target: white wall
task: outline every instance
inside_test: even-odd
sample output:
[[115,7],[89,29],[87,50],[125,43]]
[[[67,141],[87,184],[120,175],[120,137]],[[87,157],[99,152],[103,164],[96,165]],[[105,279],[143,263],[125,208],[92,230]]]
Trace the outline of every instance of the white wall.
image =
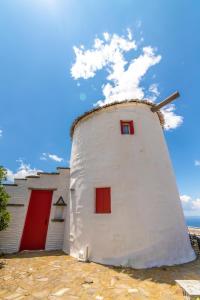
[[[128,103],[110,107],[96,113],[79,122],[74,132],[71,157],[71,190],[70,209],[70,254],[77,258],[79,251],[89,247],[89,259],[101,263],[117,265],[126,265],[137,268],[141,268],[182,263],[193,260],[195,256],[189,241],[175,179],[164,138],[157,114],[151,112],[150,107],[144,104]],[[112,214],[95,214],[95,187],[111,187],[111,198]],[[121,135],[120,126],[120,120],[133,120],[135,125],[135,135]]]
[[20,204],[24,204],[24,206],[20,207],[8,207],[8,211],[10,212],[11,216],[11,220],[9,226],[6,230],[2,231],[0,231],[0,252],[7,253],[12,253],[18,251],[20,244],[21,236],[23,231],[23,227],[26,214],[30,195],[30,191],[26,187],[26,180],[25,182],[24,180],[23,185],[15,186],[6,186],[6,190],[10,196],[11,197],[9,202],[11,203]]
[[40,174],[39,178],[27,178],[27,180],[14,180],[17,185],[9,186],[10,185],[5,186],[7,191],[11,197],[8,203],[24,204],[24,206],[18,207],[14,207],[8,206],[8,210],[10,211],[11,215],[11,221],[8,228],[5,230],[0,232],[0,252],[11,253],[19,251],[20,244],[24,226],[26,215],[31,193],[31,190],[28,188],[41,189],[58,189],[53,192],[53,196],[48,228],[45,250],[50,250],[63,249],[63,243],[65,222],[51,222],[55,218],[55,214],[56,206],[52,205],[56,202],[61,195],[67,205],[64,209],[64,215],[65,221],[70,222],[66,218],[69,209],[69,169],[58,168],[59,175],[53,174]]

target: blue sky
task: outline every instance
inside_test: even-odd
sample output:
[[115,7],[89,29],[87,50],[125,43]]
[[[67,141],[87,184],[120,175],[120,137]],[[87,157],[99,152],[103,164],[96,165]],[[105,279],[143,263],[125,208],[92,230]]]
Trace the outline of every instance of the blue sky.
[[[198,97],[199,80],[200,48],[199,21],[200,17],[200,2],[179,0],[160,1],[128,0],[102,1],[38,0],[0,0],[0,145],[0,163],[9,169],[10,175],[39,170],[52,171],[59,165],[67,165],[70,157],[71,142],[69,136],[70,126],[74,118],[92,107],[99,100],[105,101],[105,94],[108,96],[124,87],[119,78],[119,73],[114,75],[114,67],[120,73],[120,64],[126,62],[124,69],[128,69],[134,59],[141,58],[141,63],[129,77],[136,75],[134,88],[131,81],[128,87],[133,94],[133,98],[137,94],[156,98],[157,102],[178,89],[182,97],[175,102],[176,110],[170,113],[183,117],[183,123],[180,118],[173,127],[177,128],[164,131],[174,167],[180,194],[186,196],[183,200],[184,210],[191,214],[196,214],[200,212],[200,158],[199,119],[200,103]],[[100,45],[94,48],[95,38],[123,57],[116,61],[112,62],[110,57],[96,65],[96,56],[92,66],[90,56],[95,50],[101,55],[105,48]],[[144,75],[138,73],[144,58],[145,46],[149,65],[143,71]],[[110,46],[114,39],[122,39],[125,44],[121,50]],[[80,50],[78,56],[74,51],[74,45]],[[94,75],[88,75],[92,67]],[[173,124],[173,115],[168,115]],[[87,64],[86,71],[81,63]],[[110,74],[113,80],[107,79]],[[107,84],[107,93],[104,89]]]

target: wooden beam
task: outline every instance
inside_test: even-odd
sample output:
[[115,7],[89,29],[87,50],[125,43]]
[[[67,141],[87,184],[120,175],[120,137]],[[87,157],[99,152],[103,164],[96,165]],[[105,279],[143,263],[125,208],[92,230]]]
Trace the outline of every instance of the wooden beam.
[[156,112],[161,108],[166,105],[170,103],[174,100],[180,96],[179,92],[177,91],[171,95],[161,102],[155,106],[151,108],[152,113],[153,112]]
[[24,204],[12,203],[8,203],[7,206],[12,207],[20,207],[24,206]]

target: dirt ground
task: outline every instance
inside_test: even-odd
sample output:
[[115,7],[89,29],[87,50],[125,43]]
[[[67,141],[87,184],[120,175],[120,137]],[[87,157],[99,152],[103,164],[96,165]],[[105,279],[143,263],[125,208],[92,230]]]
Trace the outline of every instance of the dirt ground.
[[189,233],[194,234],[200,236],[200,229],[198,228],[191,227],[188,229]]
[[193,262],[179,266],[156,268],[145,270],[138,270],[123,268],[110,267],[92,263],[82,263],[71,257],[66,255],[62,252],[54,252],[26,252],[15,255],[8,255],[0,258],[0,299],[13,300],[30,299],[41,299],[60,300],[65,299],[69,300],[76,299],[84,299],[107,300],[113,299],[117,300],[130,299],[138,300],[143,299],[163,299],[161,300],[183,299],[182,292],[180,288],[175,284],[175,279],[196,279],[200,280],[200,259]]

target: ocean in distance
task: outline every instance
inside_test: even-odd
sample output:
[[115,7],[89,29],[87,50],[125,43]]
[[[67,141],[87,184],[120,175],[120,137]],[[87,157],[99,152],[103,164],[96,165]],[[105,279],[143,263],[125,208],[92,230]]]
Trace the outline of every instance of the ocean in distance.
[[200,228],[200,216],[185,216],[185,218],[187,226]]

